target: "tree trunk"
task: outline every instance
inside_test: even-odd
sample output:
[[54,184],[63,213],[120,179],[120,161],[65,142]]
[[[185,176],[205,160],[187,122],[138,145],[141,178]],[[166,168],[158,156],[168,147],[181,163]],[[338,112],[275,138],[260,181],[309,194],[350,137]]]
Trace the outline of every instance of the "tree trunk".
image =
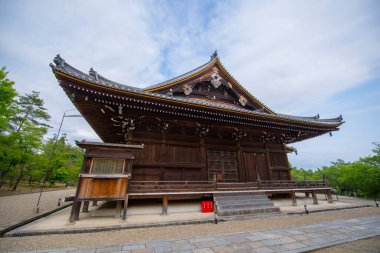
[[6,175],[7,175],[11,168],[13,164],[12,163],[11,161],[7,169],[6,170],[2,170],[2,172],[0,178],[0,189],[1,189],[4,183]]
[[22,178],[23,177],[25,164],[23,163],[22,162],[20,169],[20,173],[14,184],[12,188],[12,191],[15,191],[16,190],[18,185]]

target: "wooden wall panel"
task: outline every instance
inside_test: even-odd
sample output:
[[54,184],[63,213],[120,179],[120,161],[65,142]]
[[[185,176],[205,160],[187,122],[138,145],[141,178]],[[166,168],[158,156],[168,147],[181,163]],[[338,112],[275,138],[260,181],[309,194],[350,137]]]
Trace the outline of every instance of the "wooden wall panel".
[[201,152],[199,147],[192,147],[180,146],[168,145],[167,148],[167,162],[170,163],[193,163],[198,164],[204,162],[200,159],[202,158]]
[[126,189],[127,178],[112,178],[105,179],[85,178],[81,178],[82,181],[80,186],[79,193],[79,199],[100,198],[124,198],[125,193]]
[[288,167],[286,156],[286,153],[284,152],[279,152],[273,153],[275,152],[270,152],[270,160],[271,164],[273,167],[280,166]]
[[160,161],[161,144],[150,143],[146,143],[145,145],[144,143],[144,149],[140,151],[134,151],[133,153],[135,158],[134,162],[156,162]]
[[164,176],[163,180],[166,181],[179,181],[183,180],[182,169],[180,168],[165,168],[164,172]]
[[161,170],[160,168],[144,167],[134,167],[132,170],[132,180],[135,181],[157,181],[161,180]]

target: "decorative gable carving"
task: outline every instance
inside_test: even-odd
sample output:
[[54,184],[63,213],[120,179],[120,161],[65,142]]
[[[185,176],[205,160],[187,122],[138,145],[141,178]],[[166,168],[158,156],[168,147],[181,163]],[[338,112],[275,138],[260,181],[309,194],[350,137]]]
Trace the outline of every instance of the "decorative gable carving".
[[247,109],[250,110],[255,110],[263,108],[257,105],[257,102],[251,100],[248,96],[232,83],[234,82],[229,75],[224,72],[219,65],[215,64],[202,73],[190,79],[181,81],[174,85],[155,91],[158,93],[166,94],[170,93],[171,96],[176,97],[184,97],[192,99],[209,101]]

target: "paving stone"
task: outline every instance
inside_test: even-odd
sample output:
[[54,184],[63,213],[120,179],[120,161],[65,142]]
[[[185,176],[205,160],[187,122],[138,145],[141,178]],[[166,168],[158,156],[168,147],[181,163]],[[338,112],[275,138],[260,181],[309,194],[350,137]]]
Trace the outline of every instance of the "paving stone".
[[285,251],[289,250],[287,249],[282,245],[275,245],[273,246],[269,246],[270,249],[274,252],[279,252]]
[[255,252],[258,253],[270,253],[274,252],[273,250],[268,247],[265,247],[261,248],[255,249]]
[[229,246],[231,247],[229,248],[232,248],[234,253],[244,253],[251,252],[252,250],[252,249],[249,245],[245,244],[233,244]]
[[231,243],[231,242],[225,239],[221,238],[216,238],[214,241],[214,243],[218,246],[230,245]]
[[296,243],[284,244],[282,246],[287,249],[290,250],[298,249],[301,248],[305,247],[305,245],[301,243],[297,242]]
[[281,242],[281,244],[291,243],[296,242],[296,240],[292,238],[288,237],[283,237],[279,239]]
[[195,245],[191,244],[188,240],[181,240],[177,241],[174,241],[171,246],[171,250],[174,251],[192,250],[196,249]]
[[288,233],[291,234],[296,235],[300,235],[304,234],[304,232],[299,230],[289,230]]
[[307,246],[313,246],[318,244],[319,243],[310,240],[306,240],[301,242]]
[[264,245],[268,246],[279,245],[281,244],[281,241],[278,239],[270,239],[261,241]]
[[219,253],[229,253],[234,252],[232,248],[229,246],[215,246],[217,247],[213,247],[210,249],[214,251],[212,252]]
[[304,234],[302,235],[295,235],[289,236],[289,238],[299,241],[305,240],[309,240],[312,239],[308,236]]
[[122,247],[122,245],[112,245],[114,246],[101,247],[96,249],[96,253],[105,253],[114,252],[121,251]]
[[188,240],[192,243],[199,242],[204,242],[213,241],[217,238],[213,237],[203,237],[199,238],[190,239]]
[[242,243],[247,242],[250,240],[246,238],[247,234],[232,234],[234,235],[223,236],[223,239],[230,241],[232,243]]
[[146,247],[145,244],[127,244],[122,246],[122,250],[129,250],[140,249],[144,249]]
[[93,248],[85,248],[81,249],[77,249],[66,251],[69,253],[95,253],[95,250],[97,249]]
[[170,249],[171,243],[170,241],[159,241],[155,242],[150,242],[146,244],[146,248],[153,248],[154,252],[157,253],[162,253],[166,252]]
[[336,235],[332,235],[333,238],[340,239],[346,239],[350,237],[344,234],[338,234]]
[[214,251],[213,251],[209,248],[204,248],[202,249],[198,249],[192,251],[195,253],[214,253]]
[[205,241],[203,242],[198,242],[192,243],[198,248],[208,248],[213,247],[218,245],[213,241]]
[[261,241],[257,241],[255,242],[251,242],[245,243],[254,249],[259,248],[265,247],[265,246]]
[[131,253],[154,253],[154,250],[151,248],[144,248],[142,249],[135,249],[131,250]]

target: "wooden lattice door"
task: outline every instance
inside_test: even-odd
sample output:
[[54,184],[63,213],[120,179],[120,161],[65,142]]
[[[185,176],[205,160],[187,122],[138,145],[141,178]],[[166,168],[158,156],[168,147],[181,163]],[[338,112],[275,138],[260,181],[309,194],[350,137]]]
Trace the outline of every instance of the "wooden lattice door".
[[236,152],[225,151],[207,150],[208,172],[208,180],[216,180],[220,182],[238,182],[238,176],[236,156]]

